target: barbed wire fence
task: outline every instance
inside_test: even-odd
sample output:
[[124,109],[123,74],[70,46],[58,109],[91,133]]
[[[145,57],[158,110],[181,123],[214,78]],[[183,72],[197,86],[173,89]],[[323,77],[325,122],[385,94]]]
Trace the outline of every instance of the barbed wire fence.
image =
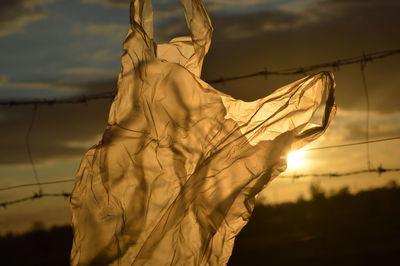
[[[380,175],[391,172],[400,172],[400,168],[384,168],[382,165],[377,168],[371,168],[345,172],[339,172],[317,173],[307,173],[288,175],[280,175],[279,178],[287,178],[295,180],[301,178],[310,178],[314,177],[321,178],[337,178],[357,175],[369,173],[376,173]],[[22,202],[35,200],[48,197],[63,197],[67,199],[71,196],[71,193],[62,192],[60,193],[48,193],[38,192],[31,195],[33,196],[23,197],[15,200],[9,201],[0,202],[0,207],[6,208],[11,205],[17,204]],[[0,188],[1,191],[15,189],[23,187],[38,186],[37,182],[32,184],[23,184],[15,186]],[[47,185],[63,183],[72,182],[76,179],[67,179],[69,180],[64,180],[41,183],[39,185]]]
[[[276,71],[270,71],[266,68],[263,70],[256,72],[242,75],[226,77],[221,77],[217,79],[210,80],[206,80],[206,83],[215,84],[246,79],[261,76],[267,77],[268,76],[286,76],[302,74],[312,71],[329,68],[335,70],[339,70],[341,66],[356,64],[362,64],[364,69],[367,63],[392,56],[400,53],[400,49],[393,49],[391,50],[387,50],[371,53],[363,54],[360,56],[346,58],[328,62],[301,67],[292,68]],[[32,105],[34,106],[63,104],[86,103],[97,100],[106,99],[113,99],[115,96],[115,91],[109,91],[97,94],[85,95],[74,97],[59,99],[36,99],[14,100],[4,100],[0,101],[0,106],[11,106]]]
[[25,197],[10,201],[1,202],[0,205],[1,207],[6,208],[10,205],[12,205],[24,202],[29,201],[40,199],[48,197],[62,197],[66,199],[68,199],[71,195],[71,193],[66,193],[62,192],[60,193],[35,193],[31,196]]
[[[335,70],[339,70],[341,66],[356,64],[360,64],[364,94],[366,99],[366,132],[365,141],[309,148],[302,150],[305,152],[319,150],[338,148],[343,148],[358,145],[366,145],[366,154],[367,168],[355,171],[341,172],[313,173],[306,173],[287,175],[280,175],[279,178],[289,178],[296,179],[309,177],[330,178],[335,178],[370,173],[382,174],[392,172],[400,172],[400,168],[385,168],[381,166],[373,169],[370,159],[370,149],[369,144],[373,143],[391,141],[400,139],[400,136],[396,136],[382,139],[370,140],[369,135],[370,103],[365,71],[366,64],[375,60],[386,58],[400,53],[400,49],[395,49],[365,54],[359,56],[336,60],[318,64],[301,67],[286,69],[278,71],[268,71],[267,67],[264,70],[248,74],[215,79],[206,82],[213,84],[222,83],[260,76],[285,76],[303,74],[312,71],[328,68]],[[47,182],[40,182],[33,159],[30,148],[29,136],[34,124],[37,108],[41,105],[48,105],[86,103],[90,101],[105,99],[113,99],[116,93],[111,91],[102,93],[61,99],[40,99],[6,100],[0,101],[0,106],[7,106],[11,107],[18,106],[31,105],[34,107],[31,121],[26,136],[26,144],[27,150],[34,175],[35,183],[17,185],[5,187],[0,187],[0,191],[12,190],[27,187],[37,186],[38,190],[33,195],[9,201],[0,202],[0,207],[4,208],[18,203],[51,197],[61,197],[68,199],[71,194],[66,192],[54,193],[44,193],[41,186],[56,184],[73,182],[75,179],[66,179]]]

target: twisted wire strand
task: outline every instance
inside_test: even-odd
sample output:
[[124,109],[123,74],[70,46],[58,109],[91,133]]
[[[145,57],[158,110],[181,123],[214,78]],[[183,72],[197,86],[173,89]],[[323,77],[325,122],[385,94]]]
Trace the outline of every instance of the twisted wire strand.
[[[374,169],[365,169],[353,171],[345,172],[316,173],[302,174],[284,175],[280,175],[279,178],[287,178],[296,179],[310,177],[318,177],[337,178],[347,176],[357,175],[367,173],[377,173],[380,175],[385,173],[394,172],[400,172],[400,168],[385,168],[381,166]],[[63,197],[67,199],[71,196],[71,193],[62,192],[60,193],[35,193],[31,196],[29,196],[10,201],[0,202],[0,206],[4,208],[9,206],[28,201],[31,201],[48,197]],[[69,180],[65,180],[62,182],[72,182],[73,179]],[[24,186],[37,185],[35,184],[27,184]],[[56,183],[54,182],[47,182],[47,184]],[[8,188],[4,188],[1,190],[5,190]]]
[[[398,54],[400,53],[400,49],[393,49],[391,50],[387,50],[365,54],[358,56],[346,58],[328,62],[301,67],[292,68],[276,71],[270,71],[266,68],[260,71],[252,73],[228,77],[221,77],[217,79],[207,80],[208,83],[213,84],[224,83],[229,81],[233,81],[255,77],[262,76],[266,77],[271,75],[280,76],[284,76],[304,74],[310,71],[326,68],[332,68],[337,71],[341,66],[371,62],[375,60],[381,59]],[[11,106],[34,105],[47,105],[64,104],[87,103],[91,101],[103,99],[113,99],[116,92],[110,91],[98,94],[84,95],[77,97],[58,99],[40,99],[6,100],[0,101],[0,106]]]

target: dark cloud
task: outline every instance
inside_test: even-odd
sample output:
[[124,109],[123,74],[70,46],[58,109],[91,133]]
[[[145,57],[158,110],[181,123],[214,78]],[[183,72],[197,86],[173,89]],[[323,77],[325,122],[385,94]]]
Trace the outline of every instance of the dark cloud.
[[[386,124],[384,125],[375,123],[370,127],[369,134],[369,138],[371,139],[390,138],[388,137],[400,136],[400,127],[398,124],[394,124],[390,125]],[[349,141],[356,141],[365,140],[366,134],[366,125],[362,123],[358,122],[350,123],[345,127],[346,132],[344,138]]]
[[[34,160],[37,164],[50,159],[54,160],[67,157],[80,156],[91,146],[96,144],[95,140],[103,131],[106,125],[107,119],[107,113],[111,102],[105,99],[100,101],[92,102],[85,104],[59,105],[51,106],[40,106],[36,112],[36,119],[30,137],[31,148]],[[6,107],[0,109],[1,124],[2,129],[0,135],[0,164],[28,163],[28,157],[26,149],[26,135],[32,117],[33,107]]]
[[[91,3],[100,4],[107,7],[118,8],[125,8],[129,7],[131,0],[80,0],[84,3]],[[153,6],[160,6],[166,8],[175,7],[179,4],[179,0],[153,0],[152,3]]]
[[[328,0],[315,3],[300,10],[293,11],[289,10],[265,11],[247,15],[219,15],[213,12],[212,17],[215,30],[213,44],[204,66],[204,78],[208,79],[254,72],[266,67],[271,70],[308,65],[380,50],[399,48],[400,40],[398,29],[400,18],[397,13],[399,4],[395,1],[355,1]],[[64,156],[81,156],[87,147],[78,144],[92,141],[103,132],[106,122],[110,101],[91,102],[87,105],[56,105],[52,107],[40,107],[32,134],[32,149],[35,161],[39,162]],[[372,112],[393,113],[400,111],[398,101],[400,94],[398,87],[400,80],[398,73],[398,55],[384,60],[368,63],[365,70],[370,98]],[[27,163],[28,159],[26,154],[25,137],[33,108],[14,108],[1,108],[0,118],[2,129],[0,133],[0,163]],[[339,110],[365,110],[365,102],[360,67],[356,65],[343,67],[335,73],[337,84],[337,99]],[[252,100],[267,95],[277,88],[301,77],[300,75],[289,77],[263,77],[216,85],[216,87],[237,98]],[[84,94],[114,90],[117,82],[113,79],[83,82],[70,79],[42,81],[59,88],[72,89]],[[388,136],[399,129],[383,126],[379,128],[371,127],[371,137]],[[363,136],[362,125],[347,125],[348,133],[346,139],[355,139]],[[184,28],[181,22],[174,31],[173,23],[167,34],[182,33]]]
[[[107,122],[108,112],[112,100],[98,100],[86,103],[48,106],[39,106],[36,112],[35,119],[30,137],[31,148],[35,163],[40,163],[50,159],[53,160],[67,157],[82,156],[87,149],[96,143],[96,138],[101,135],[105,128]],[[8,107],[4,106],[0,108],[0,121],[2,130],[0,132],[0,164],[29,163],[26,147],[26,136],[32,117],[34,108],[32,106],[24,107]],[[94,81],[51,80],[31,82],[33,84],[43,84],[60,88],[74,88],[78,95],[87,95],[109,91],[114,91],[116,87],[116,78],[111,78]]]
[[123,7],[128,7],[131,0],[80,0],[84,3],[97,3],[102,4],[106,6],[113,7],[120,7],[125,8]]
[[[21,82],[8,82],[1,86],[7,87],[16,88],[23,88],[40,89],[49,88],[53,90],[67,90],[70,92],[75,91],[75,94],[83,94],[100,93],[104,92],[113,91],[116,89],[116,78],[112,78],[110,71],[106,71],[102,75],[110,78],[100,78],[97,80],[86,80],[83,78],[69,77],[71,78],[56,79],[36,80]],[[82,76],[87,73],[93,75],[94,72],[99,76],[96,70],[88,69],[85,71],[87,69],[76,69],[71,69],[66,72],[73,72],[73,76],[78,74],[83,71]],[[71,70],[75,70],[78,72],[76,73]]]
[[[400,2],[396,1],[380,1],[376,0],[362,1],[352,0],[348,1],[334,0],[328,0],[315,3],[299,11],[266,11],[250,15],[218,16],[214,14],[213,20],[215,30],[213,43],[204,68],[205,77],[210,79],[225,76],[235,75],[257,71],[266,67],[271,70],[275,70],[320,63],[360,55],[364,52],[373,52],[382,50],[399,48],[400,42],[398,27],[400,20],[398,13]],[[398,101],[400,94],[398,87],[400,83],[400,77],[397,73],[399,55],[367,64],[365,71],[366,75],[372,110],[382,112],[395,112],[400,111]],[[337,86],[337,101],[340,108],[351,110],[365,110],[365,102],[360,65],[342,67],[339,71],[335,71]],[[293,81],[301,76],[284,78],[278,77],[258,78],[228,83],[217,87],[229,94],[241,99],[252,100],[263,96],[288,82]],[[314,19],[305,19],[309,16]],[[270,25],[263,29],[266,24]]]
[[0,36],[8,35],[21,30],[28,24],[33,21],[39,20],[46,17],[46,12],[43,8],[43,5],[57,0],[0,0]]

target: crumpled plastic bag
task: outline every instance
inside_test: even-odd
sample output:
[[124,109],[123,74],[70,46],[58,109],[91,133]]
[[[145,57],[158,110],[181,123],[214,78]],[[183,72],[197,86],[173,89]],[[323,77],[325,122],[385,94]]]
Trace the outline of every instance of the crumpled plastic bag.
[[[89,150],[82,159],[71,198],[72,222],[74,229],[74,237],[71,261],[73,265],[226,265],[231,254],[235,237],[248,221],[254,207],[256,195],[274,178],[286,169],[286,157],[289,151],[302,147],[323,134],[333,117],[336,109],[334,101],[334,81],[331,73],[323,72],[305,77],[279,89],[268,96],[252,102],[238,100],[218,91],[200,79],[203,60],[210,46],[212,31],[211,22],[200,0],[182,0],[191,36],[175,38],[168,43],[157,45],[153,40],[151,2],[146,0],[135,0],[131,5],[131,25],[125,41],[117,94],[112,104],[107,127],[100,142]],[[316,125],[310,123],[311,118],[325,99],[325,110],[321,123]]]

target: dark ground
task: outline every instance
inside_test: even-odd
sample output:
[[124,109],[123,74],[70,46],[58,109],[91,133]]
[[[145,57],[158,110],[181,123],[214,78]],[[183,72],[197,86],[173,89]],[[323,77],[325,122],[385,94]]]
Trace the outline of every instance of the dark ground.
[[[364,192],[351,196],[345,188],[328,198],[316,185],[311,190],[314,200],[273,206],[257,206],[250,221],[237,238],[234,250],[229,265],[351,265],[400,265],[400,188],[393,183],[387,187]],[[0,265],[68,265],[69,255],[72,239],[72,232],[70,227],[66,226],[45,230],[37,229],[23,235],[15,235],[9,234],[0,238]]]

